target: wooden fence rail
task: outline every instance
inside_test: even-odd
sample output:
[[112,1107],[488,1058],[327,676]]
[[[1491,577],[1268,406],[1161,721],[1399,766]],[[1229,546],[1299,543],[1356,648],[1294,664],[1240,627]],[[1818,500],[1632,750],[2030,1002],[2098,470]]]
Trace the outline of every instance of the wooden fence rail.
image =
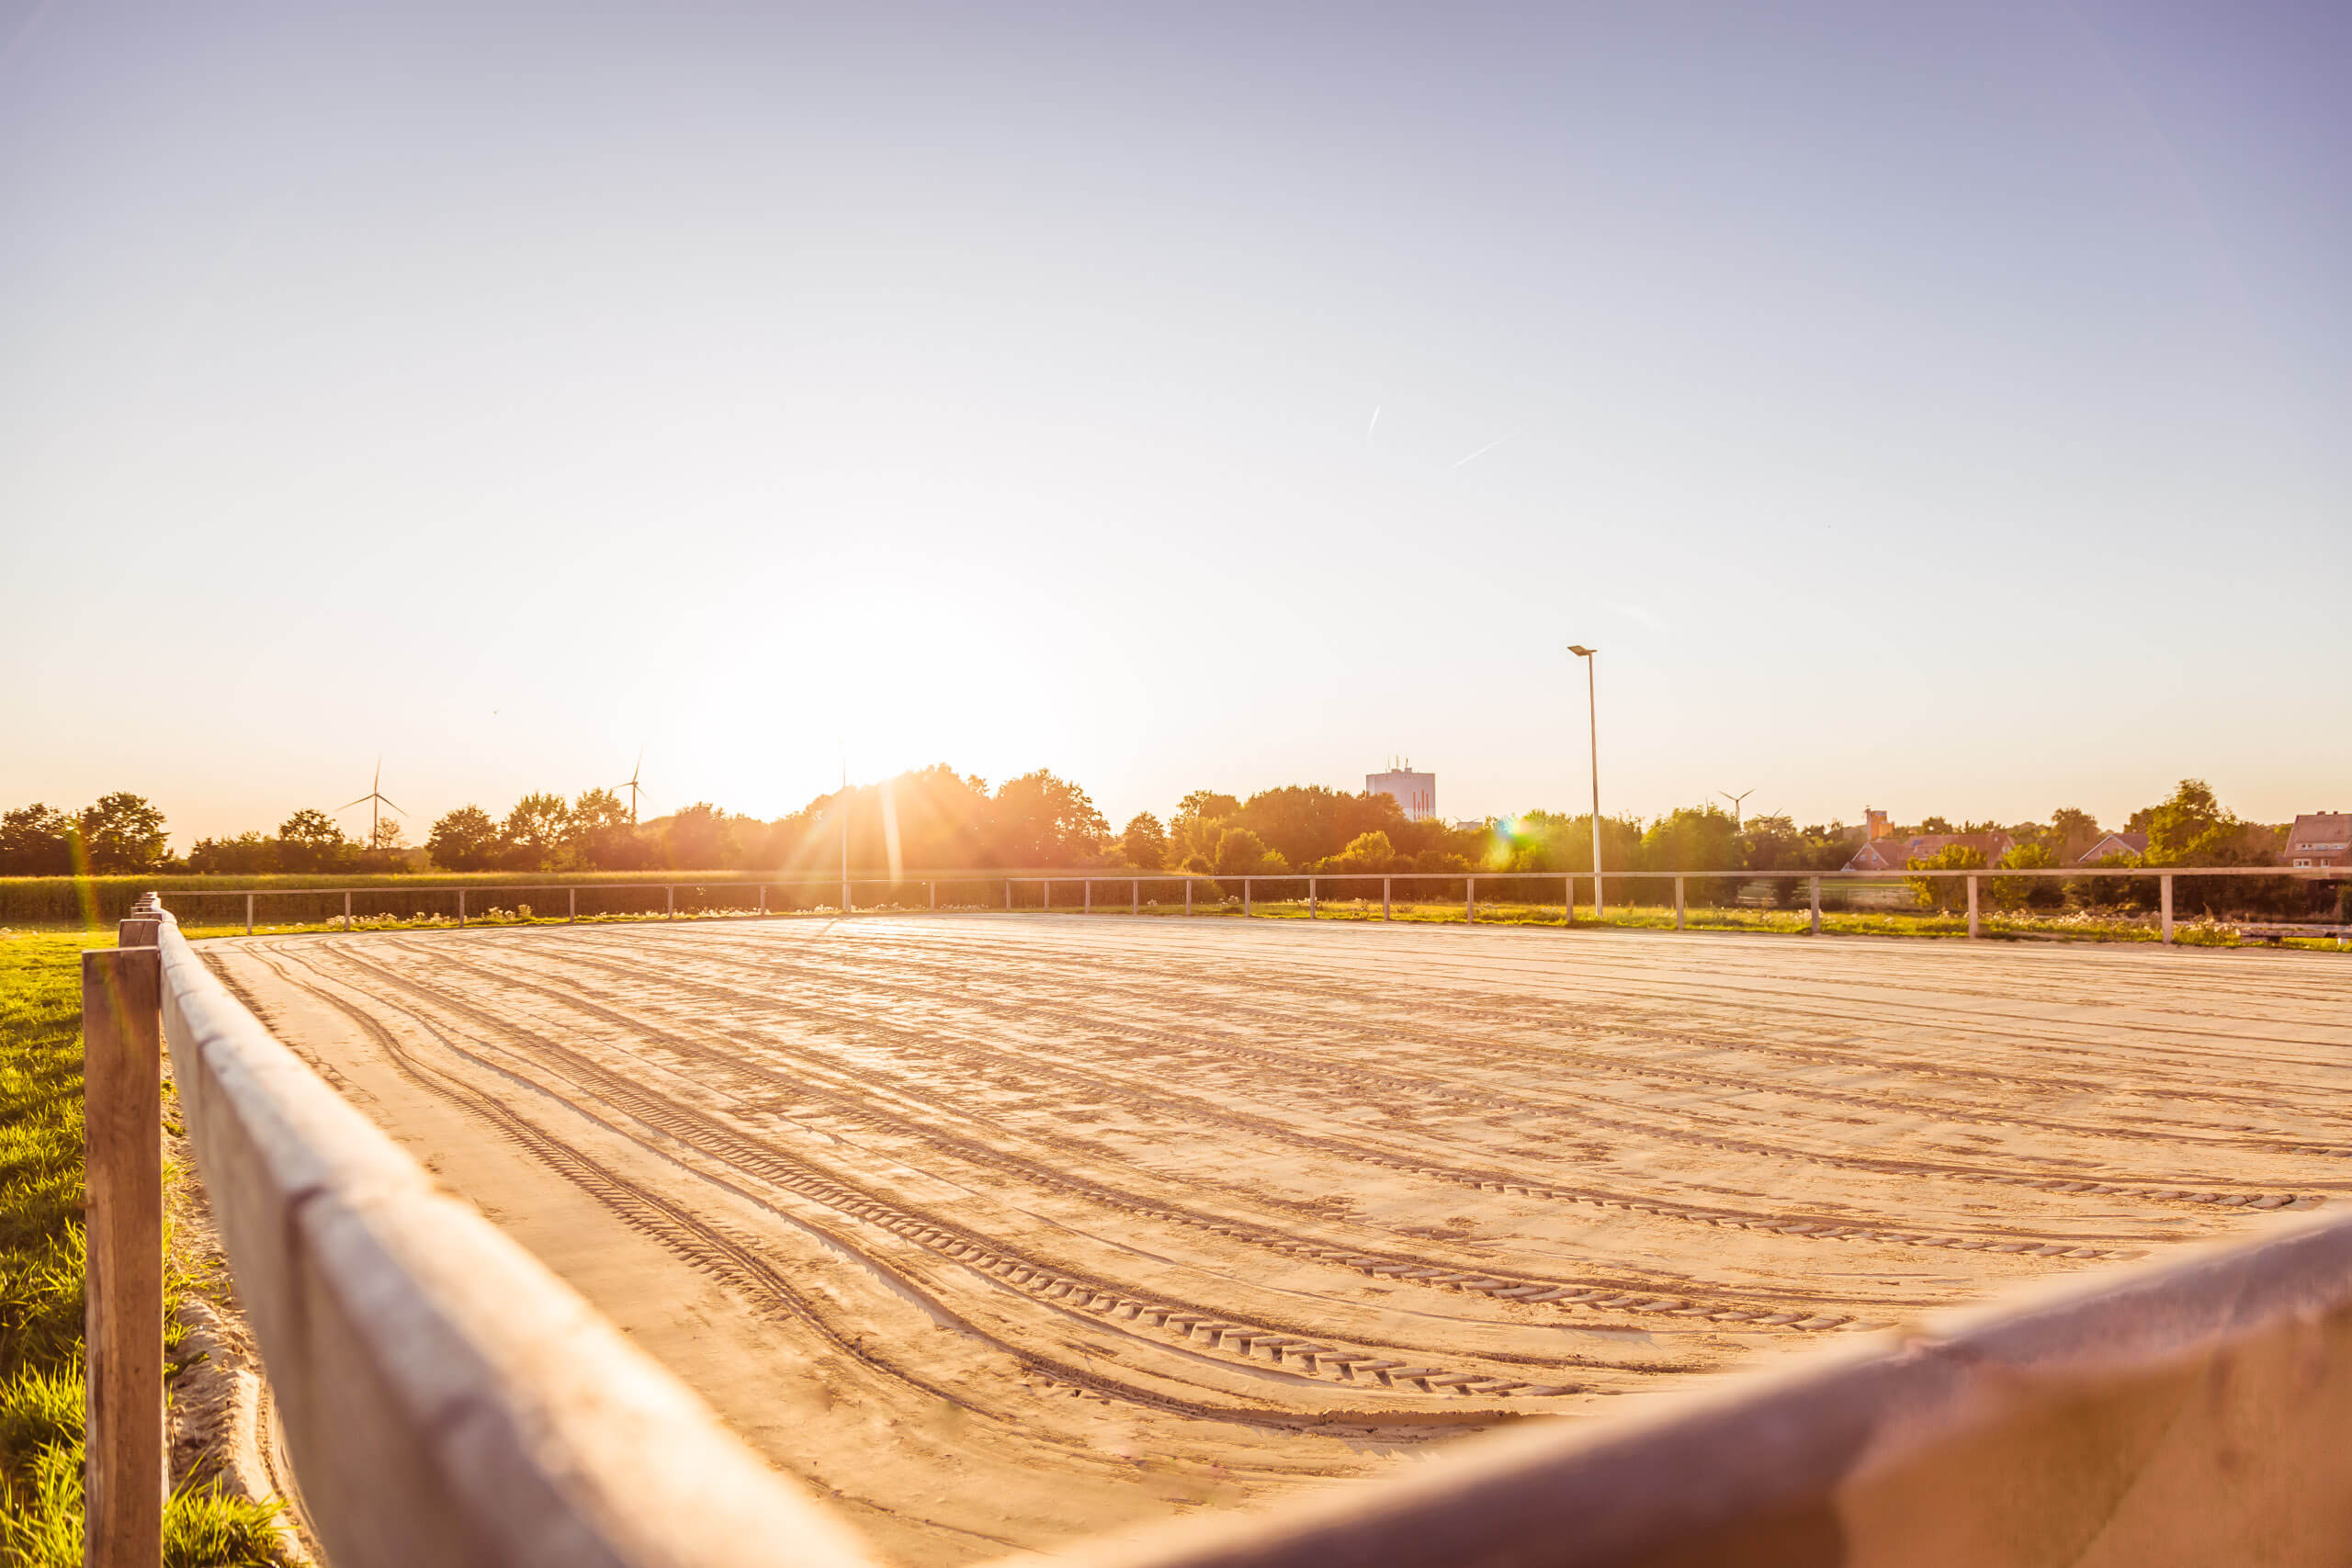
[[[2255,1239],[2043,1289],[2023,1303],[1934,1318],[1657,1403],[1626,1419],[1529,1424],[1383,1482],[1338,1486],[1261,1513],[1200,1517],[1081,1544],[1053,1559],[1086,1568],[1428,1568],[1468,1564],[1612,1568],[2106,1564],[2124,1568],[2341,1561],[2352,1533],[2352,1221],[2324,1213],[2279,1218]],[[154,943],[155,1001],[127,986],[85,992],[135,1043],[142,1004],[156,1008],[195,1151],[274,1388],[306,1506],[335,1566],[848,1564],[871,1562],[851,1529],[775,1474],[564,1284],[432,1180],[227,994],[160,908],[126,923],[125,941]],[[118,1270],[93,1278],[91,1361],[123,1367],[121,1337],[150,1333],[119,1298],[150,1283]],[[146,1450],[94,1428],[92,1453],[94,1499],[156,1483]],[[157,1381],[92,1412],[100,1424],[161,1417]],[[143,1095],[136,1071],[92,1077],[93,1096]],[[92,1124],[119,1125],[123,1106],[93,1102]],[[90,1561],[153,1568],[153,1550]]]
[[769,1469],[681,1384],[632,1347],[584,1301],[470,1208],[439,1192],[427,1175],[226,993],[165,914],[158,922],[162,1032],[195,1154],[272,1387],[308,1510],[336,1568],[529,1564],[710,1568],[743,1564],[861,1565],[870,1560],[853,1531]]
[[[1605,915],[1605,884],[1670,883],[1677,929],[1684,928],[1686,883],[1808,882],[1810,931],[1822,931],[1824,884],[1876,884],[1917,879],[1962,881],[1969,937],[1982,936],[1981,891],[1984,879],[2145,880],[2157,885],[2161,941],[2175,941],[2175,878],[2274,877],[2310,882],[2344,880],[2352,874],[2339,868],[2267,867],[2132,868],[1919,869],[1901,872],[1611,871],[1599,880],[1589,872],[1479,872],[1297,873],[1223,876],[1166,874],[1094,874],[1075,871],[910,872],[897,875],[701,882],[674,878],[661,881],[529,885],[400,885],[348,888],[319,886],[176,890],[175,899],[241,900],[244,931],[254,933],[261,899],[280,898],[341,899],[340,919],[347,929],[355,918],[355,898],[409,901],[428,895],[452,897],[457,923],[469,924],[470,897],[513,900],[514,895],[564,894],[566,919],[579,919],[579,894],[661,893],[664,919],[678,918],[678,890],[727,893],[752,903],[727,906],[728,913],[784,913],[769,905],[771,890],[822,889],[839,899],[828,908],[854,913],[859,888],[923,889],[922,908],[939,908],[939,888],[1002,888],[1002,908],[1013,909],[1015,889],[1035,888],[1037,909],[1056,910],[1056,888],[1064,888],[1062,912],[1093,913],[1098,885],[1125,891],[1125,898],[1104,902],[1104,911],[1141,912],[1146,887],[1194,913],[1196,888],[1218,890],[1238,885],[1241,913],[1254,915],[1261,885],[1301,889],[1311,918],[1317,913],[1328,886],[1367,899],[1376,885],[1384,919],[1393,919],[1396,887],[1461,886],[1464,920],[1477,920],[1479,886],[1559,890],[1559,902],[1573,924],[1581,884],[1586,886],[1596,918]],[[992,896],[963,908],[998,906]],[[1079,886],[1074,905],[1066,889]],[[2333,934],[2315,926],[2311,934]]]

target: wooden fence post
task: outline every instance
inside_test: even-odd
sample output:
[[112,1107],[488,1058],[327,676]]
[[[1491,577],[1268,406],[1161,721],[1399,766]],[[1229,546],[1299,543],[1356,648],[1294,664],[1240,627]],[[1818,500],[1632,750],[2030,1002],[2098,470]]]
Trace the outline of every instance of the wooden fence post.
[[1972,940],[1980,937],[1979,901],[1979,879],[1974,874],[1966,876],[1967,897],[1968,935]]
[[1392,919],[1392,897],[1393,877],[1383,877],[1383,920],[1387,921]]
[[1810,878],[1810,935],[1819,936],[1822,931],[1821,877],[1816,874]]
[[1091,915],[1091,878],[1083,878],[1082,883],[1082,913]]
[[1244,877],[1244,918],[1249,918],[1252,911],[1252,886],[1254,878]]
[[576,923],[577,916],[577,887],[567,887],[568,900],[567,923]]
[[83,961],[86,1210],[85,1563],[90,1568],[153,1568],[161,1559],[164,1477],[162,1210],[160,1123],[160,952],[151,945],[85,952]]
[[344,895],[344,906],[343,929],[347,934],[353,928],[353,894],[347,889]]
[[250,891],[245,894],[245,934],[250,936],[254,933],[254,895]]
[[1308,909],[1310,919],[1317,918],[1318,903],[1318,878],[1308,877]]
[[1466,878],[1465,905],[1465,923],[1475,923],[1476,916],[1476,876]]
[[1140,906],[1139,879],[1131,879],[1131,916],[1139,915]]
[[1190,917],[1193,912],[1193,879],[1188,874],[1185,880],[1185,914]]
[[2162,942],[2165,944],[2173,944],[2175,941],[2174,883],[2172,874],[2164,874],[2159,876],[2162,928]]
[[1685,879],[1679,875],[1674,879],[1675,907],[1675,929],[1679,931],[1685,929],[1686,923],[1685,893]]

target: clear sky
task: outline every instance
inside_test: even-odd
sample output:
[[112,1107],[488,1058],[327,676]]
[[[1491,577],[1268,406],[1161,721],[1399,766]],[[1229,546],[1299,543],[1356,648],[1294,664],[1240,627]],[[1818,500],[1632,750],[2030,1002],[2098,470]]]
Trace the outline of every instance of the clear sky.
[[160,6],[0,0],[0,805],[147,792],[187,841],[360,795],[377,755],[415,831],[453,805],[619,782],[642,747],[653,812],[699,798],[773,816],[833,784],[941,760],[995,779],[1042,765],[1079,780],[1115,820],[1199,788],[1360,781],[1396,752],[1437,773],[1447,816],[1578,806],[1587,796],[1584,686],[1563,645],[1599,645],[1604,807],[1650,815],[1726,788],[1804,820],[2095,812],[2111,823],[2194,773],[2250,817],[2351,806],[2352,6],[2219,3],[1703,6]]

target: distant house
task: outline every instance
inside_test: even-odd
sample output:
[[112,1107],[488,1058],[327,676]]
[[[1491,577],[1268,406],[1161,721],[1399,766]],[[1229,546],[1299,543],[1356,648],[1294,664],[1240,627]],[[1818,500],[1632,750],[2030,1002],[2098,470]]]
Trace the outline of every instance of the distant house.
[[2299,815],[2290,829],[2282,859],[2294,867],[2327,867],[2352,864],[2352,813],[2325,812]]
[[1849,871],[1904,871],[1913,860],[1926,860],[1956,844],[1978,850],[1988,866],[1996,864],[2016,844],[2013,836],[2001,830],[1978,833],[1891,835],[1876,838],[1865,843],[1843,868]]
[[2148,843],[2148,836],[2143,832],[2108,832],[2075,860],[2077,864],[2096,864],[2109,855],[2144,856]]

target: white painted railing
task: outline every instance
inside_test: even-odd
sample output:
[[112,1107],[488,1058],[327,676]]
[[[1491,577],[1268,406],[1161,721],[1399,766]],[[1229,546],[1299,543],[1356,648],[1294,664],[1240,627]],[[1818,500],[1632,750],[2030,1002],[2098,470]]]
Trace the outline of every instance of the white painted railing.
[[860,1565],[869,1561],[853,1531],[767,1468],[685,1388],[631,1346],[582,1298],[467,1205],[438,1191],[428,1176],[230,996],[164,914],[153,931],[160,958],[162,1032],[198,1164],[268,1374],[308,1510],[336,1568],[526,1564],[718,1568],[749,1564]]
[[[1656,1404],[1630,1419],[1529,1424],[1384,1481],[1340,1485],[1264,1512],[1194,1518],[1069,1549],[1055,1558],[1091,1568],[1423,1568],[1537,1562],[1572,1568],[2108,1562],[2139,1568],[2336,1560],[2352,1527],[2352,1219],[2284,1215],[2258,1238],[2040,1291],[2029,1303],[1937,1317]],[[870,1561],[850,1528],[778,1478],[567,1287],[428,1178],[225,992],[160,909],[124,922],[125,947],[93,963],[85,1019],[110,1057],[160,1032],[169,1047],[190,1137],[279,1405],[306,1506],[336,1566],[851,1564]],[[119,1274],[91,1280],[90,1375],[117,1394],[98,1414],[112,1427],[160,1419],[160,1368],[141,1398],[119,1397],[148,1323],[120,1294],[153,1287]],[[94,1428],[92,1503],[153,1472],[150,1449]],[[122,1182],[92,1171],[92,1234],[125,1235]],[[94,1540],[93,1563],[153,1566],[154,1548]],[[93,1125],[120,1123],[121,1107],[92,1104]],[[146,975],[155,985],[107,987],[107,974]]]
[[[1226,888],[1238,886],[1241,915],[1255,915],[1260,887],[1301,888],[1310,919],[1318,914],[1325,886],[1363,890],[1354,896],[1368,903],[1370,887],[1378,886],[1383,919],[1393,919],[1400,884],[1410,899],[1416,887],[1462,886],[1464,920],[1477,920],[1479,886],[1559,890],[1566,923],[1576,924],[1579,883],[1589,889],[1596,920],[1606,916],[1602,883],[1671,882],[1676,929],[1685,928],[1689,883],[1807,882],[1809,931],[1817,936],[1823,929],[1823,885],[1879,885],[1912,879],[1962,880],[1969,936],[1983,935],[1982,883],[1990,879],[2147,880],[2157,884],[2162,942],[2175,941],[2175,878],[2281,877],[2308,882],[2352,878],[2352,870],[2283,867],[2072,868],[1910,870],[1899,872],[1697,871],[1610,871],[1600,880],[1589,872],[1489,872],[1293,873],[1224,876],[1042,871],[912,873],[901,875],[721,881],[667,880],[528,885],[392,884],[354,888],[308,887],[175,890],[175,899],[242,900],[244,931],[254,932],[259,900],[276,898],[342,899],[341,921],[347,929],[357,918],[356,902],[447,898],[459,926],[485,910],[471,898],[513,899],[519,895],[563,894],[565,919],[580,919],[580,893],[662,892],[664,918],[679,918],[678,892],[727,893],[752,902],[726,912],[769,914],[815,908],[856,912],[858,889],[922,890],[922,908],[940,908],[940,889],[1001,889],[1001,907],[1094,914],[1096,887],[1125,889],[1127,911],[1139,914],[1150,887],[1152,908],[1227,908]],[[832,905],[771,902],[771,892],[838,891]],[[994,897],[951,907],[962,909],[999,907]],[[1202,888],[1212,889],[1213,907],[1198,897]],[[1115,910],[1122,901],[1112,897],[1099,910]],[[1076,906],[1067,902],[1073,885],[1078,890]]]

